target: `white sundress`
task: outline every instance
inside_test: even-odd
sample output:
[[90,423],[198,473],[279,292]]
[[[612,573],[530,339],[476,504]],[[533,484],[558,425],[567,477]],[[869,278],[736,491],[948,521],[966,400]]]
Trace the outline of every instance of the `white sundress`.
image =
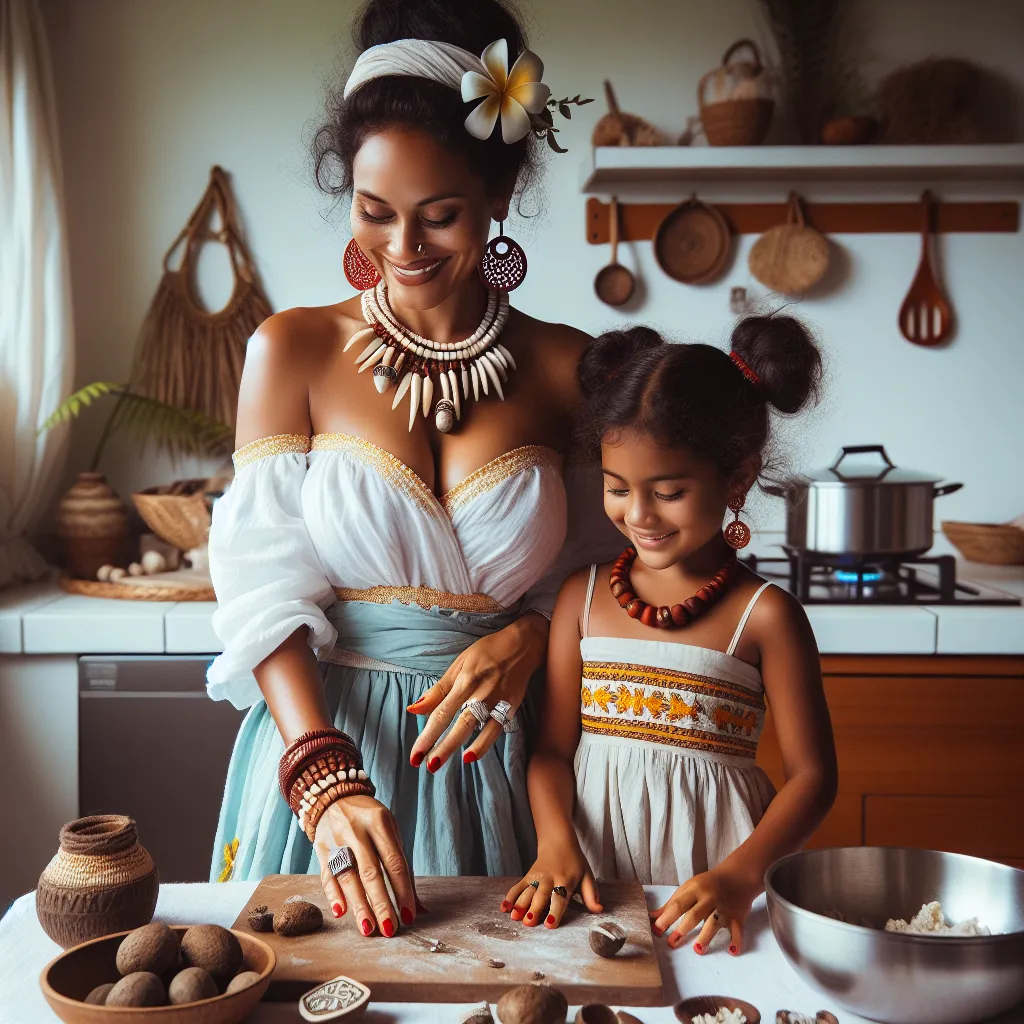
[[766,710],[760,671],[733,655],[751,611],[768,584],[764,582],[748,603],[726,652],[673,642],[587,635],[597,566],[591,570],[583,619],[581,708],[582,734],[575,760],[577,787],[576,830],[584,853],[597,879],[636,879],[644,884],[678,885],[720,863],[751,834],[775,794],[774,786],[754,761]]

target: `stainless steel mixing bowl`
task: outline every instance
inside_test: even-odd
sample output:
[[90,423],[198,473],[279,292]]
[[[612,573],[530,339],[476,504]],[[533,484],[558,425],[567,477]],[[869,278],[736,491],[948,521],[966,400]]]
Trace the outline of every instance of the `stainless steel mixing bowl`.
[[[827,993],[835,1003],[862,1016],[889,1024],[971,1024],[990,1018],[1024,1000],[1024,871],[973,857],[911,848],[851,847],[803,851],[778,860],[766,873],[767,905],[774,934],[787,959],[804,980]],[[881,930],[889,918],[910,919],[925,903],[940,900],[946,920],[954,924],[975,917],[994,934],[986,937],[930,937],[888,933]],[[837,912],[847,923],[830,916]]]

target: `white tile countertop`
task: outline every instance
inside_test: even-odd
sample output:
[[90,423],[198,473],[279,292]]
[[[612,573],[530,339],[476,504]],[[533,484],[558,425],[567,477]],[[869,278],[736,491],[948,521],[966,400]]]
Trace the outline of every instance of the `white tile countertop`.
[[[210,622],[216,604],[204,602],[158,603],[112,600],[65,594],[53,583],[42,583],[0,591],[0,654],[195,654],[218,653],[221,648]],[[806,608],[821,654],[1024,654],[1024,606],[863,605],[811,605]],[[958,581],[978,582],[1024,598],[1024,566],[992,566],[960,561],[957,567]],[[764,541],[754,548],[761,555],[771,554],[770,545]]]

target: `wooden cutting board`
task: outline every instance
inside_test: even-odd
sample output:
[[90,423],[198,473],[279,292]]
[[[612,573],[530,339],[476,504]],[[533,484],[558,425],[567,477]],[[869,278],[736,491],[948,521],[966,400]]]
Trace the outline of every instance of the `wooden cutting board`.
[[[574,902],[558,929],[528,928],[501,913],[498,906],[515,879],[490,877],[418,878],[416,891],[429,911],[389,940],[376,933],[368,939],[359,934],[351,912],[339,921],[332,917],[316,875],[271,875],[262,880],[233,927],[246,930],[249,909],[261,904],[276,913],[287,898],[298,894],[324,911],[325,928],[311,935],[289,938],[270,933],[259,936],[273,946],[278,959],[266,999],[294,1000],[313,987],[342,973],[369,986],[374,1001],[463,1003],[486,1000],[493,1003],[512,987],[541,979],[561,989],[571,1005],[593,1002],[635,1006],[665,1005],[643,890],[638,883],[604,882],[600,886],[605,913],[596,917]],[[627,943],[614,959],[599,958],[589,947],[588,930],[595,922],[613,918],[627,933]]]

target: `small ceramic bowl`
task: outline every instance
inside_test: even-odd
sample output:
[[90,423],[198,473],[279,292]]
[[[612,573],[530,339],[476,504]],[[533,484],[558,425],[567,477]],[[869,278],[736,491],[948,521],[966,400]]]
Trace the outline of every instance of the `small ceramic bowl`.
[[699,996],[683,1000],[675,1005],[674,1010],[677,1019],[683,1024],[692,1024],[694,1017],[701,1014],[709,1014],[714,1017],[719,1009],[740,1010],[747,1019],[747,1024],[760,1024],[761,1016],[758,1010],[751,1004],[743,1000],[724,996]]
[[[243,962],[241,970],[255,971],[261,979],[245,990],[183,1005],[138,1008],[101,1006],[84,1003],[86,996],[96,986],[119,979],[116,961],[117,950],[127,931],[91,940],[69,949],[50,962],[41,973],[40,983],[44,996],[54,1013],[66,1024],[238,1024],[250,1014],[266,992],[276,964],[276,955],[269,945],[252,934],[231,930],[242,946]],[[182,936],[189,926],[172,926],[172,930]]]

